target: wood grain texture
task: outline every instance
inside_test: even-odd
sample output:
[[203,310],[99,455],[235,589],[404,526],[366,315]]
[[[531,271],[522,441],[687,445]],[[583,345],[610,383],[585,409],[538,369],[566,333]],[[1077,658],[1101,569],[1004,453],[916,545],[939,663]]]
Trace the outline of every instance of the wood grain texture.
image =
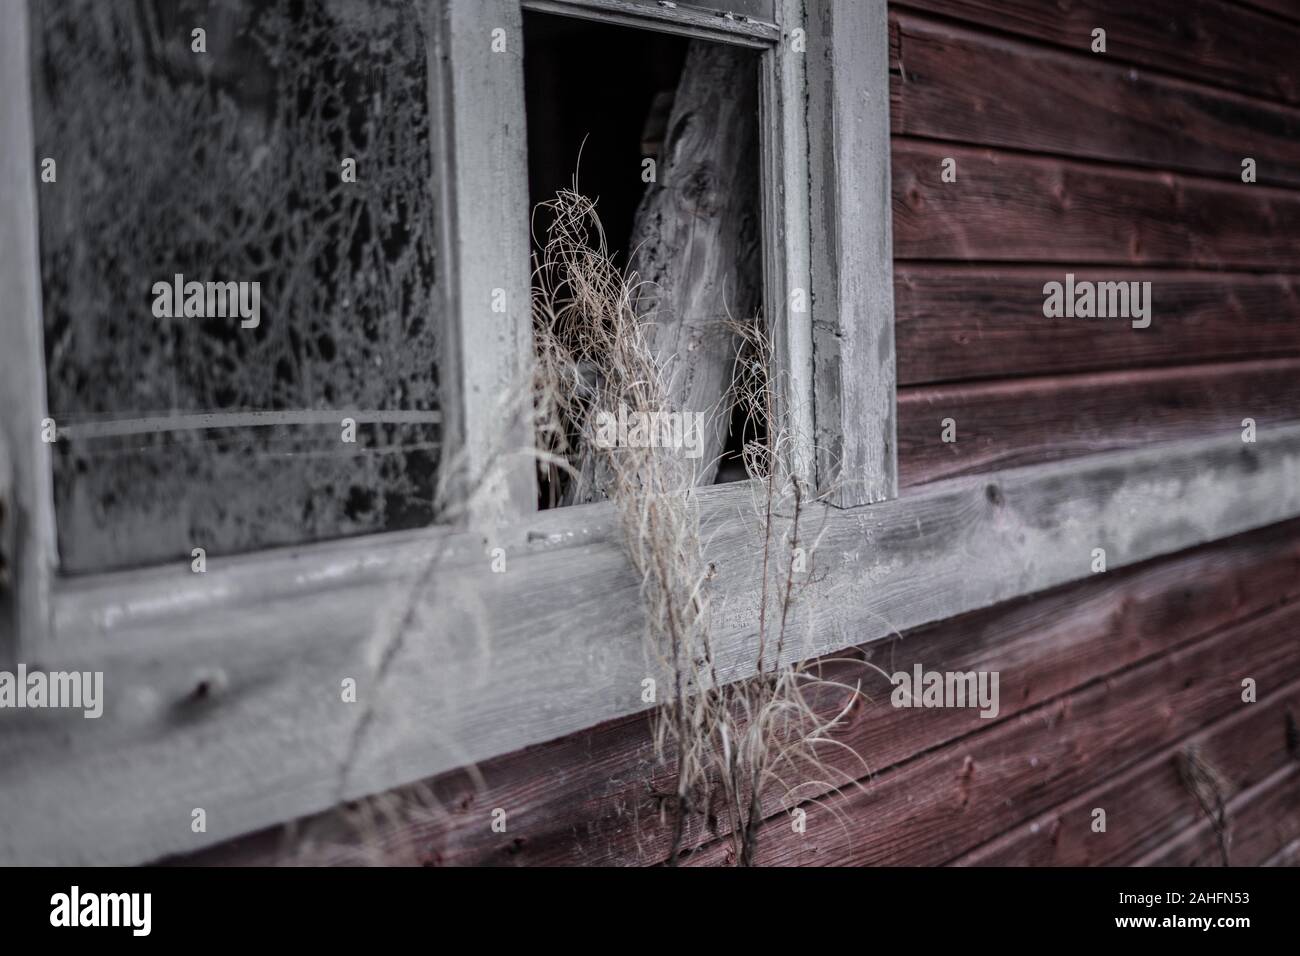
[[[1293,762],[1278,769],[1269,777],[1235,797],[1227,806],[1232,866],[1255,866],[1266,862],[1274,852],[1300,836],[1300,766]],[[1220,866],[1219,840],[1210,820],[1202,820],[1169,843],[1157,848],[1135,862],[1135,866]]]
[[647,186],[634,220],[629,267],[643,284],[638,288],[637,313],[652,323],[652,344],[666,379],[669,409],[704,416],[701,454],[695,484],[712,485],[731,425],[727,399],[740,343],[733,324],[750,322],[758,313],[762,303],[761,228],[759,195],[759,134],[757,73],[753,55],[742,49],[696,41],[690,44],[669,116],[665,146],[655,181]]
[[[1257,676],[1261,686],[1279,687],[1300,677],[1300,648],[1289,634],[1300,622],[1300,606],[1292,604],[1096,684],[934,751],[819,803],[806,805],[807,832],[794,834],[784,813],[765,822],[759,838],[758,865],[931,865],[949,861],[1022,821],[1118,772],[1204,726],[1249,705],[1241,703],[1239,674]],[[728,847],[715,843],[691,860],[706,865],[726,858]]]
[[[50,448],[41,439],[41,423],[46,415],[46,392],[37,227],[37,170],[33,139],[28,6],[20,3],[7,12],[6,25],[0,37],[0,87],[6,91],[0,103],[0,241],[0,289],[4,289],[5,311],[0,327],[0,442],[6,446],[10,474],[5,480],[8,493],[3,503],[12,550],[8,556],[10,582],[0,588],[0,665],[38,652],[49,636],[48,591],[56,562]],[[57,182],[43,186],[57,189]]]
[[[865,682],[869,697],[858,704],[835,739],[859,750],[877,773],[971,732],[988,729],[988,723],[966,712],[897,710],[890,705],[883,680],[863,670],[858,655],[888,670],[909,670],[915,662],[941,670],[991,669],[1006,673],[1018,692],[1002,697],[1003,719],[1239,621],[1300,595],[1300,523],[1290,522],[1129,569],[1071,584],[1053,592],[959,617],[857,649],[843,663],[825,662],[826,676]],[[352,819],[333,813],[230,843],[187,861],[206,864],[331,864],[352,862],[451,865],[646,865],[662,862],[670,847],[671,820],[661,816],[652,790],[671,790],[671,776],[653,759],[648,720],[634,716],[486,762],[473,774],[459,770],[393,796],[388,802],[403,809],[366,833]],[[497,835],[482,823],[492,807],[509,808],[510,833]],[[846,704],[844,692],[817,697],[827,717]],[[689,847],[711,838],[697,831],[692,833]],[[771,799],[767,810],[781,812],[780,799]],[[854,762],[846,757],[837,768],[852,771]]]
[[1251,7],[1274,14],[1279,18],[1295,22],[1300,22],[1300,8],[1296,7],[1295,0],[1233,0],[1238,6]]
[[[1234,434],[1241,438],[1243,419],[1253,418],[1258,428],[1273,428],[1300,418],[1300,359],[1279,359],[1150,370],[1110,372],[946,386],[900,388],[898,403],[900,482],[906,487],[939,478],[1144,445],[1159,441]],[[943,442],[944,420],[955,421],[956,442]]]
[[[1294,683],[1263,695],[1256,705],[1246,706],[1186,740],[1177,743],[1153,757],[1000,836],[954,861],[957,866],[1123,866],[1177,838],[1182,831],[1201,825],[1205,817],[1205,809],[1184,780],[1184,769],[1192,758],[1216,780],[1204,794],[1212,801],[1219,796],[1225,803],[1282,768],[1294,765],[1295,756],[1288,747],[1288,725],[1300,711],[1300,684]],[[1102,834],[1092,830],[1094,808],[1106,809],[1106,830]],[[1228,861],[1234,862],[1230,844]],[[1233,829],[1229,816],[1228,836]]]
[[766,47],[779,39],[780,31],[776,25],[756,16],[722,17],[715,11],[663,5],[642,0],[522,0],[522,7],[529,10],[592,19],[644,29],[654,29],[696,38],[760,48]]
[[[442,71],[441,89],[431,87],[430,101],[440,104],[441,122],[434,125],[445,141],[434,135],[435,169],[445,148],[450,189],[443,205],[452,209],[446,228],[445,257],[453,264],[449,311],[455,318],[451,353],[454,357],[448,427],[464,447],[447,462],[464,473],[466,483],[487,483],[485,491],[474,498],[479,522],[509,529],[513,519],[536,510],[537,496],[534,463],[520,451],[532,448],[526,369],[532,354],[531,281],[529,254],[526,141],[524,125],[522,12],[518,0],[447,0],[429,52],[431,81]],[[505,30],[505,52],[493,52],[491,38],[494,29]],[[504,296],[505,312],[494,311],[498,295]]]
[[[186,851],[641,710],[641,680],[647,675],[637,579],[621,556],[609,508],[587,506],[525,526],[536,542],[507,552],[507,572],[493,574],[485,540],[468,533],[389,536],[332,548],[302,548],[209,564],[207,574],[124,572],[77,583],[57,598],[56,637],[41,664],[50,669],[104,670],[109,704],[93,722],[56,711],[6,711],[0,752],[0,859],[7,861],[138,861]],[[904,498],[857,510],[810,506],[804,520],[823,529],[806,588],[791,612],[788,657],[806,659],[1087,576],[1093,547],[1105,547],[1112,569],[1300,515],[1300,426],[1266,432],[1257,445],[1243,447],[1239,438],[1177,444],[934,484]],[[721,486],[702,505],[703,539],[715,568],[711,610],[720,680],[751,674],[761,533],[751,485]],[[340,702],[340,680],[354,676],[369,715],[359,736],[357,706]],[[190,810],[208,809],[208,832],[190,832]],[[409,616],[414,623],[393,642],[394,620]],[[429,559],[437,563],[424,586],[422,570]],[[376,676],[376,659],[389,662],[382,680]]]
[[[1294,52],[1300,44],[1300,25],[1284,23],[1241,6],[1217,0],[1148,0],[1138,5],[1125,0],[1057,0],[1049,5],[1038,0],[906,0],[902,7],[929,12],[1045,42],[1091,56],[1091,33],[1096,26],[1107,29],[1107,50],[1103,61],[1155,68],[1213,85],[1238,90],[1266,99],[1300,103],[1300,71]],[[1279,5],[1293,6],[1292,0],[1272,0]]]
[[[780,0],[779,15],[783,38],[761,61],[760,109],[763,120],[762,138],[763,170],[762,176],[764,237],[763,254],[764,306],[774,338],[774,359],[778,377],[787,387],[777,390],[777,419],[787,424],[790,471],[806,479],[811,487],[815,483],[814,424],[815,395],[811,312],[805,299],[811,288],[811,266],[807,60],[806,52],[793,49],[794,30],[806,31],[804,0]],[[805,295],[804,308],[795,311],[794,296]]]
[[894,133],[1100,160],[1204,174],[1241,187],[1242,157],[1256,159],[1258,183],[1300,185],[1300,109],[1275,105],[1169,78],[1150,75],[1090,53],[1072,54],[905,15],[890,20],[897,37],[895,62],[903,65],[899,74],[891,77],[892,127]]
[[1150,281],[1157,314],[1150,328],[1134,330],[1128,323],[1043,317],[1043,285],[1064,278],[1061,270],[1050,267],[969,267],[913,263],[899,266],[895,276],[895,295],[898,375],[900,386],[950,381],[1176,365],[1300,354],[1300,284],[1295,277],[1138,270],[1079,270],[1075,276],[1082,281]]
[[1270,867],[1295,867],[1300,866],[1300,837],[1283,846],[1260,865]]
[[15,523],[14,465],[11,459],[6,430],[0,427],[0,667],[8,668],[15,662],[18,645],[18,607],[12,591],[14,579],[14,566],[17,537]]
[[[1261,272],[1294,272],[1300,269],[1300,195],[1290,191],[1157,173],[1107,168],[1093,164],[895,138],[893,151],[894,213],[894,253],[898,259],[925,259],[1058,262],[1078,267],[1088,264],[1157,265],[1185,268],[1237,268]],[[958,183],[941,183],[941,162],[946,156],[957,159]]]
[[896,494],[895,383],[892,283],[892,221],[889,213],[891,147],[888,111],[888,40],[885,0],[826,0],[810,9],[808,38],[809,144],[811,183],[812,338],[815,394],[814,420],[819,490],[837,505],[849,507],[890,498]]

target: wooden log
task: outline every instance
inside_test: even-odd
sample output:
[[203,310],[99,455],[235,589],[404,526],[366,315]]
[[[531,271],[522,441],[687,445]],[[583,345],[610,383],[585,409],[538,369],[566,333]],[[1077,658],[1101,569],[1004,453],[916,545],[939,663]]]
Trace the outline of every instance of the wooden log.
[[1295,322],[1300,313],[1300,281],[1291,276],[1128,270],[1080,270],[1075,274],[1082,281],[1151,281],[1157,317],[1148,329],[1135,329],[1123,322],[1089,322],[1071,318],[1046,318],[1042,314],[1044,284],[1061,280],[1061,270],[1042,266],[965,267],[960,265],[915,263],[899,266],[895,278],[898,374],[900,386],[964,380],[1190,364],[1241,359],[1300,355],[1300,336]]
[[649,185],[637,212],[632,235],[630,265],[644,283],[637,307],[655,323],[654,345],[669,382],[668,396],[671,409],[705,414],[704,444],[696,484],[711,484],[726,442],[730,416],[726,398],[738,345],[726,319],[747,320],[755,314],[761,303],[761,231],[758,185],[757,75],[752,54],[736,47],[693,41],[689,49],[668,122],[668,134],[656,181]]
[[[1292,635],[1300,623],[1300,606],[1289,605],[1200,641],[941,748],[816,803],[805,803],[806,833],[794,833],[785,812],[772,817],[760,828],[758,865],[932,865],[947,862],[1085,788],[1122,771],[1149,754],[1242,707],[1240,675],[1253,675],[1262,687],[1278,687],[1300,678],[1300,649]],[[731,850],[725,841],[712,844],[689,860],[700,865],[725,863]],[[1014,694],[1015,673],[1005,673],[1003,694]]]
[[[655,765],[644,715],[618,721],[484,763],[481,784],[463,770],[441,776],[425,785],[445,811],[423,813],[382,827],[362,854],[358,833],[336,816],[318,817],[300,829],[315,842],[297,852],[278,828],[226,845],[193,860],[202,863],[342,863],[359,860],[466,865],[655,864],[665,859],[670,831],[651,792],[667,788],[665,773]],[[1045,595],[946,621],[858,651],[886,670],[908,669],[917,661],[931,668],[1015,670],[1018,693],[1003,693],[1003,717],[1022,713],[1083,684],[1158,656],[1178,644],[1216,631],[1300,593],[1300,522],[1290,522],[1140,567],[1089,579]],[[956,710],[906,711],[892,708],[880,682],[869,686],[872,699],[859,703],[841,740],[860,751],[878,773],[980,728],[988,722]],[[499,835],[482,825],[485,808],[510,807],[511,832]],[[864,677],[861,667],[846,663],[827,672],[853,683]],[[834,714],[845,702],[842,695],[828,695],[822,701],[821,713]],[[706,841],[710,835],[694,831],[689,846]],[[780,812],[780,801],[770,800],[768,812]],[[835,765],[852,772],[851,759]]]
[[[1185,741],[1181,741],[1129,771],[1119,775],[1022,824],[953,861],[957,866],[1103,866],[1125,865],[1149,852],[1156,852],[1188,828],[1199,826],[1206,815],[1200,802],[1184,781],[1182,767],[1193,753],[1201,766],[1210,768],[1218,780],[1225,803],[1295,760],[1287,745],[1287,727],[1292,714],[1300,712],[1300,682],[1264,695],[1257,705],[1245,707]],[[1107,829],[1101,833],[1092,831],[1093,808],[1106,809]]]
[[[1241,433],[1243,419],[1249,417],[1265,428],[1300,417],[1300,359],[1278,359],[1177,368],[1103,373],[963,385],[914,387],[898,391],[900,483],[910,486],[942,478],[1196,436]],[[943,441],[944,419],[955,421],[956,442]]]
[[[1048,4],[1035,0],[906,0],[905,6],[1039,40],[1091,57],[1092,29],[1103,26],[1107,31],[1106,61],[1161,69],[1211,85],[1239,90],[1266,99],[1300,103],[1300,71],[1294,51],[1300,47],[1300,24],[1283,22],[1238,4],[1213,0],[1147,0],[1138,6],[1127,0],[1071,0]],[[1298,11],[1291,0],[1273,0],[1277,8]]]
[[1077,55],[905,15],[895,15],[890,28],[898,33],[897,55],[902,71],[891,78],[892,131],[901,134],[1119,162],[1165,170],[1183,170],[1241,184],[1242,158],[1248,155],[1257,161],[1258,183],[1300,184],[1300,109],[1279,106],[1169,78],[1142,73],[1105,56]]
[[[1244,269],[1257,272],[1300,272],[1300,194],[1259,184],[1219,183],[1162,173],[1108,168],[1084,163],[895,137],[893,142],[894,250],[896,259],[930,259],[1111,264]],[[941,182],[941,162],[946,157],[956,158],[960,185]]]

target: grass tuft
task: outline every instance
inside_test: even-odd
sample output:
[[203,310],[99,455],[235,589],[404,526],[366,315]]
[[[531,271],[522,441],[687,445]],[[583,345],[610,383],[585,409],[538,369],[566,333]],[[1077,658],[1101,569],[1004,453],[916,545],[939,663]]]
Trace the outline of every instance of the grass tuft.
[[[678,449],[659,447],[602,447],[595,441],[596,413],[625,406],[635,414],[686,410],[668,408],[666,375],[653,350],[651,324],[637,314],[638,279],[620,270],[610,257],[593,201],[574,191],[564,191],[545,206],[553,219],[535,268],[533,311],[538,357],[535,392],[539,447],[551,454],[542,477],[554,487],[566,479],[580,486],[578,493],[553,494],[553,500],[609,497],[619,514],[624,548],[641,581],[647,655],[653,671],[668,678],[653,717],[654,746],[661,761],[674,761],[675,791],[664,796],[675,811],[668,859],[675,864],[685,849],[692,817],[715,834],[727,834],[738,866],[755,863],[761,824],[770,814],[769,795],[794,803],[802,786],[858,776],[834,772],[822,755],[828,746],[845,746],[832,738],[860,691],[824,681],[815,667],[801,666],[791,631],[791,610],[812,574],[820,529],[808,529],[810,489],[788,464],[793,441],[783,422],[775,381],[773,341],[760,316],[728,319],[740,343],[729,398],[713,414],[743,413],[743,459],[753,490],[754,536],[761,548],[753,678],[729,683],[720,679],[709,606],[710,581],[715,572],[701,538],[695,464]],[[830,713],[817,705],[819,687],[849,693],[847,703]]]

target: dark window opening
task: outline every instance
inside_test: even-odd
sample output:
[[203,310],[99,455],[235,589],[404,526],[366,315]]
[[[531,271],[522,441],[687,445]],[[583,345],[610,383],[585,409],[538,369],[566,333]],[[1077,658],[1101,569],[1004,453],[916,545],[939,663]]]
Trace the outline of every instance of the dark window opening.
[[[761,321],[762,296],[757,54],[662,33],[561,16],[525,12],[524,21],[528,161],[534,252],[545,242],[549,220],[539,205],[572,188],[594,202],[612,256],[619,267],[637,266],[640,277],[676,256],[691,256],[693,263],[705,264],[712,229],[727,237],[717,242],[718,259],[700,267],[698,300],[707,303],[692,322],[713,322],[713,329],[694,346],[714,350],[726,364],[727,381],[740,343],[724,329],[724,313],[739,321]],[[727,394],[717,394],[711,414],[722,419],[722,445],[715,450],[705,483],[745,479],[742,443],[765,439],[766,424],[745,414]],[[690,198],[670,210],[675,219],[656,237],[649,192],[674,189]],[[543,508],[599,498],[565,495],[566,477],[542,480],[540,503]],[[654,182],[645,181],[646,160],[654,160]]]
[[[533,206],[572,186],[576,172],[578,190],[596,201],[611,249],[625,264],[635,212],[644,192],[640,163],[645,156],[657,156],[689,42],[683,37],[602,24],[581,19],[524,12],[525,96],[528,125],[529,192]],[[546,222],[538,221],[534,233],[544,237]]]

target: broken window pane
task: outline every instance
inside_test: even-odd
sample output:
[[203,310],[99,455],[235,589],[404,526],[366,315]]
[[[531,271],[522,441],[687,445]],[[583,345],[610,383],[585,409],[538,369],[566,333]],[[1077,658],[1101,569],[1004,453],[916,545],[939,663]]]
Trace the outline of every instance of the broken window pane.
[[[552,465],[542,471],[539,504],[543,508],[603,500],[613,483],[602,451],[583,430],[590,420],[609,421],[621,443],[659,447],[690,460],[691,480],[700,485],[746,478],[745,445],[766,437],[766,427],[733,389],[743,328],[762,326],[762,254],[758,56],[746,48],[582,19],[526,11],[524,71],[535,262],[534,288],[565,314],[550,330],[535,328],[537,340],[557,346],[541,365],[552,378],[543,392],[577,397],[562,408],[557,425],[538,441],[552,453],[568,457],[572,472]],[[604,322],[594,337],[575,317],[594,315],[598,307],[564,308],[567,292],[553,281],[572,278],[559,257],[546,254],[557,212],[566,231],[576,217],[588,228],[585,245],[597,247],[603,238],[612,268],[634,274],[632,300],[663,380],[663,409],[637,409],[630,420],[620,407],[597,407],[608,395],[584,404],[611,380],[611,351],[592,346],[613,326]],[[576,215],[586,200],[594,204],[590,218]],[[582,195],[553,205],[567,189]]]
[[426,48],[428,3],[411,0],[144,0],[131,4],[84,0],[32,0],[41,258],[50,417],[55,420],[54,481],[62,567],[68,571],[89,571],[218,553],[423,525],[431,521],[440,435],[439,366],[444,317],[438,271]]

